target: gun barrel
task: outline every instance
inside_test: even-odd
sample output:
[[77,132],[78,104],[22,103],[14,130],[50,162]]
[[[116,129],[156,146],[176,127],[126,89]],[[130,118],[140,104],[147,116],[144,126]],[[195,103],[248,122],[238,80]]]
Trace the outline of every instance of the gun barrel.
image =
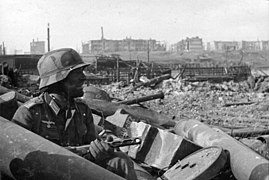
[[122,147],[126,146],[135,145],[141,144],[142,141],[140,137],[139,139],[138,137],[136,138],[130,138],[117,141],[108,142],[111,146],[115,148]]
[[129,105],[136,104],[142,102],[144,102],[156,99],[163,99],[164,97],[164,93],[162,92],[158,92],[160,93],[155,94],[142,97],[129,100],[121,101],[116,103]]

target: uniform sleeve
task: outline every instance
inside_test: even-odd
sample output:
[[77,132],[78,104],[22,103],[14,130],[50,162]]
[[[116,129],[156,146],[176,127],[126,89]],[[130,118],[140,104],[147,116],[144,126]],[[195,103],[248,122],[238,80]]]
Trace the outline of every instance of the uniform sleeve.
[[33,118],[32,117],[32,116],[28,108],[24,106],[20,106],[15,113],[12,119],[12,123],[13,122],[29,130],[32,130],[32,123],[31,123]]

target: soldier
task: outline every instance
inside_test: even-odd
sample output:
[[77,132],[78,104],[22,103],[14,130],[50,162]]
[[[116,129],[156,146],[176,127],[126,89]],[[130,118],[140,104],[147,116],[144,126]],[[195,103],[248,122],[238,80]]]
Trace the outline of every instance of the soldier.
[[129,157],[122,152],[117,151],[117,152],[98,136],[93,121],[92,113],[88,106],[77,98],[83,96],[83,85],[85,78],[83,70],[88,64],[84,63],[79,55],[75,50],[67,48],[50,51],[42,56],[38,62],[37,66],[40,77],[40,83],[39,88],[41,91],[41,95],[32,99],[21,106],[19,108],[14,115],[12,121],[45,138],[61,146],[79,146],[87,144],[90,144],[89,153],[82,156],[85,158],[127,179],[137,179],[136,176],[133,163]]
[[17,86],[17,83],[14,75],[14,71],[13,68],[9,67],[9,66],[7,62],[3,62],[3,74],[7,76],[8,77],[10,81],[13,86]]

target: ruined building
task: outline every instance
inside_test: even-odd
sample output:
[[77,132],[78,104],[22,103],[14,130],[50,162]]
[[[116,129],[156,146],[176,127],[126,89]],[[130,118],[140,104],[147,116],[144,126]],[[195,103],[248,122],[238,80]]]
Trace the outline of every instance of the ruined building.
[[166,50],[166,46],[160,42],[152,39],[147,40],[141,39],[137,39],[125,38],[127,39],[119,40],[110,40],[106,39],[96,40],[91,40],[85,43],[82,43],[82,53],[84,54],[95,53],[110,52],[129,51],[147,51],[148,49],[151,51],[164,51]]
[[262,43],[262,50],[269,50],[269,41],[261,41]]
[[222,51],[222,52],[226,51],[237,50],[256,51],[265,50],[269,50],[269,41],[262,41],[256,40],[258,41],[214,41],[214,42],[213,46],[211,50]]
[[240,47],[240,43],[236,41],[214,41],[213,49],[217,51],[221,51],[234,50],[238,50]]
[[203,49],[203,42],[201,37],[200,39],[197,35],[196,37],[191,37],[193,38],[186,37],[188,38],[184,39],[173,45],[172,46],[172,50],[177,52],[184,51],[196,52],[203,51],[204,47]]
[[82,54],[99,54],[107,52],[115,52],[128,51],[126,52],[135,51],[165,51],[167,46],[163,43],[159,41],[152,39],[147,40],[143,39],[133,39],[130,37],[126,37],[125,39],[121,40],[112,40],[106,39],[104,38],[103,27],[101,27],[101,39],[99,40],[91,40],[87,42],[82,43]]
[[33,38],[33,40],[30,44],[30,54],[44,54],[45,52],[45,41],[37,41],[39,40],[35,41]]
[[242,41],[242,50],[246,50],[257,51],[261,50],[261,42],[259,41]]

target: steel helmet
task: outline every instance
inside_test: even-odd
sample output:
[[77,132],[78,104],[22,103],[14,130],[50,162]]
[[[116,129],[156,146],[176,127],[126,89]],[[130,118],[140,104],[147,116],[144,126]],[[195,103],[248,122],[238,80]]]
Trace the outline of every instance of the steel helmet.
[[43,55],[39,60],[37,66],[40,78],[40,82],[39,89],[43,88],[50,85],[58,82],[66,78],[70,72],[78,68],[80,68],[89,65],[83,61],[78,53],[74,50],[70,48],[61,48],[63,49],[59,49],[51,51]]

